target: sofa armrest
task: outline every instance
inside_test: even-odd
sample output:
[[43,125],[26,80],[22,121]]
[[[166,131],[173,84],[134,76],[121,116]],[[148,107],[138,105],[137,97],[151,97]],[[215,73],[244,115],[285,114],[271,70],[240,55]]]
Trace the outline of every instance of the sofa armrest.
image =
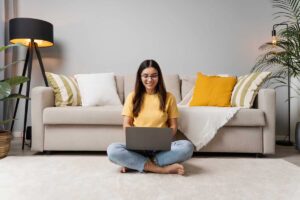
[[263,128],[263,154],[274,154],[275,152],[275,120],[276,114],[276,94],[274,89],[261,89],[258,94],[257,104],[257,108],[263,110],[265,115],[266,123],[266,124]]
[[31,108],[32,128],[32,143],[31,150],[38,151],[43,151],[44,149],[44,133],[43,114],[43,110],[47,107],[53,107],[55,102],[54,100],[54,96],[53,89],[49,87],[36,87],[32,89],[31,94]]

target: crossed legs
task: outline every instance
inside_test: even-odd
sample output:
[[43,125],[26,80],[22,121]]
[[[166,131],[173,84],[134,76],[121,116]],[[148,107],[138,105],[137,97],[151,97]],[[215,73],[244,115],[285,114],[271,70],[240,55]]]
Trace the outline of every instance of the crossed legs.
[[163,151],[158,153],[154,156],[152,161],[150,158],[134,151],[127,150],[125,144],[115,143],[108,146],[107,152],[108,158],[114,163],[124,167],[120,171],[122,172],[126,172],[128,168],[136,170],[140,172],[146,171],[150,172],[159,173],[167,173],[184,174],[184,168],[182,164],[178,164],[192,157],[193,151],[193,146],[190,141],[184,140],[180,140],[178,141],[172,142],[171,149],[170,151]]

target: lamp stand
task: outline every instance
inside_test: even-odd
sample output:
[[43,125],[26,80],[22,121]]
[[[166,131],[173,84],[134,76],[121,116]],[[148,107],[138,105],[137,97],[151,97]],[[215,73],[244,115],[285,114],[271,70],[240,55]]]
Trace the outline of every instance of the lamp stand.
[[[293,142],[291,141],[290,134],[291,134],[290,131],[290,69],[289,64],[287,69],[288,71],[288,76],[287,74],[288,80],[287,82],[288,86],[288,140],[277,140],[276,143],[277,145],[288,146],[293,146]],[[276,32],[275,28],[279,26],[286,26],[287,30],[289,29],[289,25],[286,23],[280,23],[278,24],[274,24],[273,27],[272,33],[272,37],[275,36],[276,38]],[[292,62],[291,57],[288,57],[289,62]],[[289,42],[289,37],[287,39]]]
[[[42,61],[40,52],[38,46],[34,41],[32,38],[31,41],[28,46],[26,57],[22,73],[22,76],[25,76],[27,70],[27,76],[29,80],[26,84],[26,96],[27,98],[25,104],[25,108],[24,119],[23,130],[22,147],[22,151],[24,148],[25,140],[25,136],[27,121],[28,105],[30,90],[31,76],[32,70],[33,52],[35,51],[37,56],[40,67],[43,77],[46,86],[48,87],[48,83],[46,77],[44,66]],[[19,97],[16,102],[15,108],[14,111],[13,118],[15,118],[17,113],[19,102]],[[23,86],[23,84],[20,84],[18,94],[21,94]],[[14,121],[13,119],[11,126],[11,132],[12,132],[14,125]]]

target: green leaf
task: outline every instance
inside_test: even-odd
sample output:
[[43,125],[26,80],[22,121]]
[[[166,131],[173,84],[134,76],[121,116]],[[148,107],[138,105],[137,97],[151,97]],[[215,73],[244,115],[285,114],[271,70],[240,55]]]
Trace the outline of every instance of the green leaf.
[[6,101],[12,99],[18,98],[25,99],[29,99],[30,101],[30,98],[24,95],[18,94],[10,94],[9,96],[2,99],[0,100],[2,101]]
[[[5,80],[0,80],[0,99],[1,101],[10,99],[15,98],[24,98],[24,96],[22,95],[11,94],[12,90],[12,87],[26,82],[29,80],[27,77],[20,76],[16,76],[16,77],[9,78]],[[17,46],[24,46],[20,44],[12,44],[6,46],[0,47],[0,52],[4,51],[9,48]],[[6,69],[6,68],[19,62],[21,61],[19,60],[14,62],[13,62],[3,67],[0,67],[0,71],[2,71]]]
[[3,81],[7,83],[12,87],[18,85],[22,83],[24,83],[28,81],[29,79],[28,77],[20,76],[15,76],[17,77],[13,77],[5,80]]
[[19,46],[24,46],[20,44],[11,44],[6,46],[0,47],[0,52],[12,47]]
[[23,60],[17,60],[19,61],[15,61],[11,63],[4,66],[5,67],[0,67],[0,71],[2,71],[9,67],[10,66],[17,64],[18,62],[25,61]]
[[3,125],[11,122],[12,121],[14,120],[12,119],[7,119],[9,120],[5,120],[1,121],[0,119],[0,125]]
[[11,88],[9,84],[5,82],[0,82],[0,100],[5,98],[9,96],[11,93]]

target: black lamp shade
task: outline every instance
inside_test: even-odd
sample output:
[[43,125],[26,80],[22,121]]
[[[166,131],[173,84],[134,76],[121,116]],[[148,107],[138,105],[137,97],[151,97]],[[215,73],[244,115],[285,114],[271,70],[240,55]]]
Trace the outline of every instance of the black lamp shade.
[[9,21],[9,38],[10,42],[15,44],[18,43],[28,46],[32,38],[36,44],[40,47],[46,47],[53,46],[54,42],[53,41],[53,25],[49,22],[37,19],[29,18],[14,18]]

